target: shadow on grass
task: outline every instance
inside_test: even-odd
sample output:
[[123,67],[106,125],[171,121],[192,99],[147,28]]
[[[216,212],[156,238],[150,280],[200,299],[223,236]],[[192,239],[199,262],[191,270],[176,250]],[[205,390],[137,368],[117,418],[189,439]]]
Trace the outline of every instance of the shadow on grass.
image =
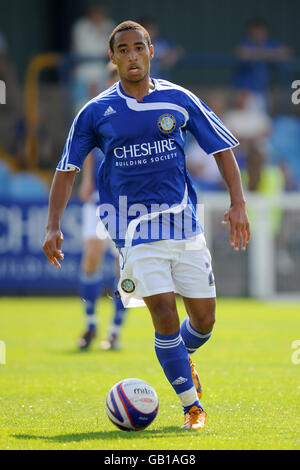
[[116,349],[104,350],[99,347],[93,347],[85,349],[81,349],[75,346],[75,347],[69,349],[61,350],[53,349],[49,350],[49,352],[60,355],[60,354],[65,355],[71,355],[69,356],[76,355],[81,356],[88,355],[109,355],[110,353],[118,355],[121,351]]
[[26,434],[15,434],[11,436],[17,439],[38,440],[44,440],[50,442],[77,442],[89,440],[96,440],[100,439],[103,440],[107,439],[108,440],[121,438],[126,439],[132,439],[137,437],[144,439],[148,439],[152,437],[156,437],[157,438],[161,437],[165,438],[167,432],[170,438],[171,434],[175,435],[182,434],[182,430],[175,426],[171,426],[158,430],[148,431],[146,430],[137,432],[115,431],[104,431],[84,433],[74,433],[55,436],[45,436]]

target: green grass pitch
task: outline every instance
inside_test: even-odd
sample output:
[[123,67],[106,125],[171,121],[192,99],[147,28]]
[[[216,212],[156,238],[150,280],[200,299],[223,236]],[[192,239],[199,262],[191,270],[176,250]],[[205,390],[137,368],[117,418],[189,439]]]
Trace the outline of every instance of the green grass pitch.
[[[80,301],[75,298],[2,298],[0,302],[0,339],[6,343],[6,365],[0,365],[0,449],[59,449],[149,450],[254,449],[300,449],[300,364],[292,360],[294,340],[300,340],[300,303],[269,303],[246,299],[218,299],[217,320],[212,338],[193,357],[203,385],[202,403],[208,414],[207,427],[200,431],[179,430],[183,420],[181,407],[175,393],[166,380],[155,356],[153,326],[146,308],[131,309],[128,314],[122,337],[123,348],[121,352],[99,350],[99,342],[105,335],[112,307],[109,299],[102,299],[99,305],[101,328],[100,336],[89,352],[79,352],[76,348],[76,340],[84,327]],[[108,420],[105,410],[105,399],[110,387],[120,380],[135,376],[148,381],[157,391],[160,402],[159,415],[148,429],[138,432],[121,432]],[[184,317],[183,305],[178,298],[179,316]]]

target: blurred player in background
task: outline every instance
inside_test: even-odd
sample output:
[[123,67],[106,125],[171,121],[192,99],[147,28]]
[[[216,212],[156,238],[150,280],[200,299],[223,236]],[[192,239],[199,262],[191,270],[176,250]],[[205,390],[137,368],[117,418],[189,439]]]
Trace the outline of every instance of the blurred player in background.
[[[75,66],[73,76],[74,81],[73,86],[74,98],[76,113],[83,106],[90,96],[96,96],[102,89],[108,78],[107,71],[107,42],[111,31],[115,25],[114,20],[110,18],[107,6],[103,4],[94,4],[88,7],[86,16],[79,18],[73,26],[71,34],[72,52],[78,59],[82,58],[84,60]],[[86,61],[86,58],[95,59]]]
[[232,105],[223,115],[223,121],[234,133],[240,142],[238,163],[241,170],[244,168],[247,175],[247,189],[250,191],[257,191],[261,180],[262,174],[267,162],[268,154],[267,140],[271,130],[271,120],[267,112],[251,105],[252,99],[252,93],[246,89],[240,89],[235,92]]
[[82,183],[79,189],[79,196],[84,203],[83,208],[83,230],[84,248],[79,279],[79,295],[82,300],[86,323],[86,329],[83,334],[78,343],[80,349],[88,349],[93,340],[97,337],[98,329],[98,316],[96,313],[97,303],[101,295],[104,291],[108,291],[112,296],[114,304],[114,314],[110,325],[107,339],[101,342],[102,349],[120,349],[120,333],[125,317],[126,311],[119,296],[116,296],[117,287],[119,278],[119,268],[118,253],[97,214],[97,208],[99,204],[99,197],[94,185],[94,176],[101,163],[103,156],[96,148],[87,158],[84,166]]
[[[213,154],[230,193],[230,207],[224,216],[223,225],[230,225],[230,242],[236,251],[246,249],[250,234],[240,174],[232,149],[239,143],[212,111],[190,91],[169,82],[150,78],[150,63],[155,52],[148,31],[136,22],[126,21],[117,26],[110,36],[110,58],[118,69],[120,81],[87,104],[75,118],[50,191],[47,231],[43,247],[49,263],[58,267],[65,256],[61,249],[63,238],[60,228],[60,222],[71,192],[76,172],[80,169],[88,153],[97,145],[104,150],[105,159],[98,176],[100,208],[111,211],[105,222],[120,253],[121,267],[119,290],[125,306],[146,304],[151,315],[155,332],[155,352],[166,377],[181,402],[184,414],[183,429],[204,429],[207,415],[200,401],[202,394],[199,377],[189,356],[197,351],[211,337],[215,320],[216,294],[210,255],[197,214],[197,195],[186,170],[184,147],[186,132],[191,132],[207,155]],[[175,292],[182,296],[187,314],[181,325],[176,305]],[[168,234],[164,236],[164,215],[171,215]],[[126,200],[125,226],[120,201]],[[136,208],[142,205],[147,211],[143,214]],[[152,218],[157,223],[152,233]]]
[[[114,304],[114,314],[110,326],[107,339],[101,342],[102,349],[120,349],[120,332],[125,316],[126,310],[123,306],[121,299],[115,295],[119,277],[119,270],[118,253],[102,223],[97,215],[97,207],[99,204],[99,197],[96,187],[97,174],[104,157],[102,153],[99,149],[95,148],[86,159],[83,170],[83,176],[79,191],[79,197],[84,202],[83,209],[83,230],[84,248],[81,265],[81,270],[79,278],[79,294],[83,302],[86,324],[86,329],[79,341],[79,349],[87,349],[93,340],[97,337],[98,321],[96,312],[97,302],[101,294],[105,289],[109,289],[112,293]],[[111,62],[106,69],[109,76],[107,87],[112,85],[119,79],[117,69]],[[110,271],[106,277],[104,271]]]
[[148,31],[155,50],[155,54],[151,63],[151,74],[153,78],[161,78],[169,80],[173,69],[178,62],[184,55],[184,48],[180,45],[176,44],[168,38],[161,34],[158,22],[153,17],[145,17],[140,20],[141,25]]
[[271,36],[267,22],[262,18],[254,18],[248,21],[246,29],[246,37],[240,40],[234,49],[234,53],[238,61],[236,73],[234,80],[234,86],[238,89],[245,89],[251,92],[252,96],[252,106],[257,109],[265,111],[268,110],[268,90],[270,85],[271,75],[271,66],[274,64],[281,64],[281,66],[292,57],[293,53],[292,49]]

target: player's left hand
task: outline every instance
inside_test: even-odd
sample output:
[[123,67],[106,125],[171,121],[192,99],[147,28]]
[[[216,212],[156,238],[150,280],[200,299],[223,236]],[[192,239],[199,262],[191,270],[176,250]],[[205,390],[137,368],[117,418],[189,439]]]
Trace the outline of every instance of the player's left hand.
[[246,250],[246,246],[249,241],[250,237],[250,227],[248,218],[246,210],[244,204],[233,204],[230,208],[224,215],[224,219],[221,223],[225,226],[230,224],[230,242],[231,246],[233,246],[235,251],[239,251],[240,243],[241,239],[241,248],[244,252]]

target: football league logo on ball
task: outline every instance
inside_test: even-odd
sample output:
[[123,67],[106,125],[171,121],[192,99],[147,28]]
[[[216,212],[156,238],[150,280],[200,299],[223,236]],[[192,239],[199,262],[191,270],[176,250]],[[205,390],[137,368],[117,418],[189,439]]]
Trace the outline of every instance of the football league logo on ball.
[[121,287],[124,292],[129,294],[135,291],[135,286],[134,282],[130,279],[124,279],[121,283]]
[[170,133],[175,129],[176,125],[176,120],[174,116],[170,114],[164,114],[158,118],[158,126],[161,131],[168,134],[169,133]]

